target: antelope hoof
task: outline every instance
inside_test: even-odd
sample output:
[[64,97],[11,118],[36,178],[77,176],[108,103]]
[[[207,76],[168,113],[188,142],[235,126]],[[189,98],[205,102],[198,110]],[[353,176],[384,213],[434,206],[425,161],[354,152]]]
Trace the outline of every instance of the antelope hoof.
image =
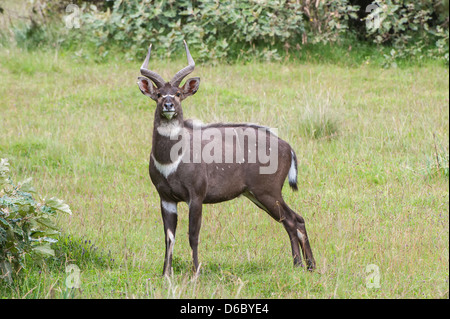
[[307,270],[311,272],[313,272],[315,269],[316,268],[315,261],[309,260],[305,261],[307,262]]

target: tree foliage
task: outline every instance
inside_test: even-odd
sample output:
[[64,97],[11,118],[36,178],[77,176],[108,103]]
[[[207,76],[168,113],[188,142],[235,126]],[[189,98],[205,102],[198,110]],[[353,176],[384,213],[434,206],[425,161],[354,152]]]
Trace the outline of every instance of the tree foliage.
[[[365,15],[357,15],[361,11],[362,1],[335,0],[328,1],[258,0],[243,1],[191,0],[172,1],[136,0],[117,0],[112,7],[102,11],[93,6],[84,6],[82,20],[92,34],[95,34],[94,41],[98,47],[106,48],[111,43],[117,44],[135,54],[143,55],[149,42],[157,43],[165,55],[169,56],[174,52],[179,50],[183,39],[187,39],[191,46],[199,51],[199,60],[211,60],[225,58],[244,58],[248,56],[255,56],[267,59],[278,59],[282,50],[298,49],[306,43],[331,43],[340,41],[361,30],[351,28],[350,20],[361,20],[365,22],[365,40],[379,45],[390,44],[400,56],[409,55],[435,57],[448,60],[448,11],[444,14],[445,1],[415,1],[410,3],[397,0],[378,0],[365,7]],[[369,23],[374,20],[380,23]]]
[[70,45],[74,42],[94,44],[101,58],[106,56],[111,47],[120,48],[131,58],[144,55],[149,43],[155,43],[156,54],[170,56],[176,52],[182,52],[182,40],[186,39],[199,60],[229,60],[245,58],[278,59],[284,53],[300,50],[303,45],[319,43],[340,43],[346,40],[374,43],[380,47],[388,46],[394,50],[385,57],[387,61],[400,57],[435,58],[448,61],[448,0],[424,0],[407,2],[399,0],[377,0],[373,1],[357,0],[253,0],[242,1],[226,0],[117,0],[73,1],[80,8],[77,17],[81,27],[75,31],[63,27],[57,32],[44,32],[49,18],[57,16],[60,24],[72,16],[64,10],[72,1],[39,0],[32,11],[29,24],[26,30],[17,29],[15,33],[19,40],[26,43],[28,38],[36,38],[36,47],[48,41],[46,35],[54,38],[54,45]]

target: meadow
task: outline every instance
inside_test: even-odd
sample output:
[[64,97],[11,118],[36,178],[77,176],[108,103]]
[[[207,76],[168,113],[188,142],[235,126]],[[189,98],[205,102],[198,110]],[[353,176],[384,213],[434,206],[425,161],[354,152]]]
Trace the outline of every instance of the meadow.
[[[161,277],[164,254],[164,236],[157,193],[148,176],[148,163],[151,147],[154,102],[141,94],[136,84],[140,62],[112,58],[106,63],[96,63],[69,52],[27,51],[11,47],[0,50],[0,158],[10,159],[13,179],[19,181],[31,176],[38,193],[60,197],[70,205],[73,215],[59,217],[62,235],[55,247],[57,256],[39,265],[28,259],[13,287],[0,286],[0,296],[6,298],[449,298],[449,182],[448,178],[449,110],[449,68],[435,62],[383,70],[367,61],[357,66],[322,63],[256,62],[228,65],[198,64],[192,76],[200,76],[201,82],[198,93],[183,102],[185,118],[194,118],[205,122],[253,122],[279,129],[277,134],[292,145],[298,156],[299,192],[283,187],[283,195],[289,205],[304,217],[317,265],[315,273],[293,268],[289,240],[283,227],[245,198],[204,207],[199,249],[200,277],[191,273],[191,253],[188,240],[188,211],[186,203],[179,204],[179,218],[173,265],[174,275],[169,278]],[[184,60],[152,61],[150,66],[168,79],[185,64]],[[72,264],[80,267],[80,289],[68,289],[66,267]],[[366,282],[374,274],[378,289]]]

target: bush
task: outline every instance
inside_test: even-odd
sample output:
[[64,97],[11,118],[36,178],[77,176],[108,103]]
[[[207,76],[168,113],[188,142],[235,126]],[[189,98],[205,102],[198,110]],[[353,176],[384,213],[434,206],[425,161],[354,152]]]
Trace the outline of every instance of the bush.
[[[448,36],[448,0],[437,0],[405,2],[398,0],[334,0],[327,1],[299,0],[255,0],[239,1],[195,0],[164,1],[148,0],[98,0],[87,2],[80,0],[72,1],[41,0],[35,2],[26,23],[13,26],[16,41],[23,46],[33,48],[45,45],[70,48],[91,45],[95,46],[97,53],[94,59],[103,60],[112,48],[124,51],[128,59],[145,56],[149,43],[154,43],[154,54],[170,58],[175,52],[182,52],[182,40],[186,38],[198,62],[224,60],[248,59],[277,60],[283,56],[300,55],[304,45],[321,43],[326,45],[341,44],[356,48],[355,40],[379,46],[386,67],[395,66],[398,59],[438,59],[449,62]],[[65,26],[75,12],[67,9],[70,4],[79,6],[76,13],[80,28],[72,29]],[[51,28],[50,23],[58,26]]]
[[304,31],[303,14],[297,2],[272,0],[262,1],[225,1],[201,0],[193,2],[188,0],[178,1],[150,1],[126,0],[115,2],[112,11],[100,12],[93,6],[82,10],[86,12],[82,17],[82,22],[88,29],[88,33],[95,34],[94,40],[98,47],[106,47],[111,44],[117,44],[133,54],[144,55],[149,43],[158,43],[159,53],[170,56],[181,48],[183,38],[188,40],[191,49],[198,50],[198,61],[228,58],[241,58],[251,54],[268,59],[279,57],[276,46],[283,46],[290,47],[299,41]]
[[[378,44],[390,44],[393,48],[389,54],[385,55],[386,66],[395,65],[395,60],[399,58],[414,57],[419,60],[428,57],[442,59],[449,63],[449,48],[448,43],[449,39],[448,22],[448,1],[444,4],[445,1],[438,0],[428,1],[415,1],[407,3],[397,0],[386,0],[382,1],[376,1],[375,7],[366,18],[367,22],[367,38]],[[447,6],[446,13],[444,11],[444,6]]]
[[[159,53],[168,56],[181,49],[182,39],[188,39],[191,49],[197,50],[198,61],[224,59],[246,59],[255,57],[266,60],[279,59],[283,50],[287,55],[292,48],[299,50],[305,43],[334,43],[350,37],[362,29],[351,29],[351,21],[359,19],[359,13],[364,2],[353,4],[347,0],[313,1],[266,0],[262,1],[228,1],[200,0],[193,2],[188,0],[178,1],[152,1],[125,0],[114,2],[113,8],[100,12],[95,6],[83,7],[82,23],[86,26],[86,32],[96,35],[92,38],[98,48],[104,53],[107,47],[114,44],[126,49],[130,57],[143,56],[149,43],[158,43]],[[385,54],[385,66],[396,66],[395,59],[413,57],[419,60],[426,58],[437,58],[449,62],[448,40],[448,2],[439,0],[427,1],[416,1],[405,4],[398,0],[379,0],[370,5],[379,7],[364,17],[366,39],[379,45],[390,45],[389,54]]]
[[344,35],[350,31],[349,22],[353,19],[357,19],[358,17],[357,13],[359,9],[359,5],[353,5],[346,0],[332,0],[328,1],[305,1],[302,10],[307,18],[307,25],[306,27],[307,33],[305,33],[302,39],[302,44],[309,42],[316,43],[320,42],[324,43],[337,42],[341,40]]
[[56,237],[60,234],[54,220],[57,213],[64,213],[71,214],[70,207],[61,200],[54,197],[43,199],[39,196],[31,185],[31,178],[15,185],[8,176],[9,170],[9,162],[5,159],[0,159],[0,265],[2,276],[7,281],[11,283],[12,279],[13,269],[17,271],[24,266],[23,261],[27,253],[35,258],[40,259],[47,256],[54,256],[54,252],[50,244],[57,242]]

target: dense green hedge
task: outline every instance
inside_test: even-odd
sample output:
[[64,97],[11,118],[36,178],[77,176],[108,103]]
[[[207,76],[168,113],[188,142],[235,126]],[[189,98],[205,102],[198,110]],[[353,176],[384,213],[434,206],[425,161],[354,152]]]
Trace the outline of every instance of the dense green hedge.
[[[276,59],[300,50],[305,44],[325,43],[341,43],[350,40],[391,47],[385,57],[388,62],[399,57],[434,58],[448,61],[448,0],[415,1],[383,0],[372,1],[352,0],[252,0],[248,1],[186,0],[171,1],[139,0],[94,1],[89,2],[75,1],[79,9],[76,14],[72,11],[66,12],[69,1],[41,0],[35,3],[34,17],[26,30],[16,29],[16,39],[26,44],[29,38],[37,38],[38,44],[47,42],[51,33],[57,45],[69,45],[80,42],[94,44],[101,56],[106,56],[111,47],[120,48],[131,57],[142,56],[150,42],[156,43],[157,54],[169,56],[180,51],[183,39],[187,40],[191,49],[196,51],[197,60],[240,59],[247,57],[269,59]],[[57,31],[44,33],[48,17],[58,15],[59,24],[74,27],[75,16],[80,27],[75,30],[63,26]]]

